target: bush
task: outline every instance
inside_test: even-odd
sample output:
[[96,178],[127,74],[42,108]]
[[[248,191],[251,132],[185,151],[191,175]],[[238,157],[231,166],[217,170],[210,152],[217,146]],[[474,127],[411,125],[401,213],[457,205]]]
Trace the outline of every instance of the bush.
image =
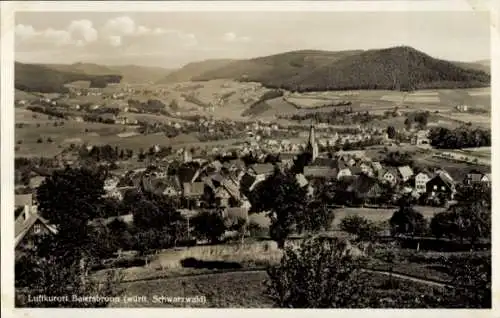
[[370,221],[365,218],[358,215],[350,215],[341,220],[340,229],[348,233],[353,234],[357,236],[359,240],[366,241],[370,241],[378,235],[379,228],[374,222]]
[[222,236],[226,230],[224,219],[219,211],[215,212],[204,211],[192,219],[191,223],[194,228],[194,234],[197,238],[209,240],[211,243],[215,243],[219,242]]
[[367,298],[362,296],[364,291],[360,277],[360,262],[350,253],[348,243],[335,238],[313,238],[303,242],[299,249],[287,247],[279,265],[268,268],[269,279],[267,283],[267,293],[277,306],[283,308],[336,308],[363,307],[368,305]]

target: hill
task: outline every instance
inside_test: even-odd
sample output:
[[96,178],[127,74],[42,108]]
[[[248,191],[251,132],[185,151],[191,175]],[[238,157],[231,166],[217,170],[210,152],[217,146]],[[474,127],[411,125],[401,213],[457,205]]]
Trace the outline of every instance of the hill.
[[90,81],[90,87],[104,87],[109,83],[115,83],[120,82],[121,76],[112,74],[114,73],[103,75],[90,75],[82,73],[57,70],[46,66],[33,64],[27,64],[16,62],[15,65],[15,88],[24,91],[30,92],[57,93],[65,92],[68,90],[63,84],[79,81]]
[[156,67],[152,67],[133,65],[118,65],[108,66],[89,63],[76,63],[72,64],[48,64],[40,65],[58,71],[65,72],[80,73],[90,75],[105,75],[114,74],[122,76],[122,82],[133,84],[138,84],[151,82],[155,82],[163,78],[171,72],[172,70]]
[[190,72],[191,80],[203,81],[222,78],[243,81],[259,82],[269,88],[280,88],[295,91],[351,90],[366,89],[411,90],[429,88],[456,88],[485,87],[490,85],[490,76],[484,71],[447,61],[434,58],[410,47],[402,46],[393,48],[361,51],[347,51],[333,52],[308,50],[288,52],[280,54],[246,60],[237,60],[218,67],[211,63],[212,69],[204,72],[200,69],[195,70],[201,75],[192,75],[197,72]]
[[463,68],[482,71],[486,73],[491,74],[491,64],[490,60],[480,60],[482,61],[470,62],[455,62],[453,63]]
[[269,85],[275,82],[278,83],[284,79],[290,77],[327,65],[347,56],[360,53],[362,51],[347,51],[333,52],[313,50],[302,50],[244,60],[234,61],[222,67],[206,72],[201,75],[194,78],[194,80],[205,80],[227,78],[259,82]]
[[166,84],[191,81],[195,78],[207,72],[221,68],[233,61],[229,59],[215,59],[198,62],[190,63],[177,70],[172,72],[165,77],[157,81],[157,84]]

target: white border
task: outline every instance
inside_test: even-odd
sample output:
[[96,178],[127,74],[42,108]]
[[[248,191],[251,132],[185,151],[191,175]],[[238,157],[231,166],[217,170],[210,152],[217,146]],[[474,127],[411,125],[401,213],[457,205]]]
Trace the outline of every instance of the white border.
[[[373,310],[367,309],[353,310],[295,310],[291,311],[262,309],[198,309],[95,309],[89,314],[89,310],[63,309],[56,310],[34,309],[13,309],[14,282],[13,259],[13,221],[12,214],[14,198],[13,176],[14,140],[13,81],[13,45],[14,15],[16,11],[98,11],[102,12],[175,11],[179,12],[200,11],[474,11],[491,11],[492,106],[492,125],[493,129],[492,162],[497,162],[498,157],[495,151],[499,144],[494,136],[498,136],[496,127],[500,127],[500,117],[496,108],[500,106],[498,99],[499,93],[500,42],[499,37],[500,13],[500,0],[475,0],[463,1],[459,0],[397,1],[371,1],[197,1],[170,1],[166,2],[146,1],[142,2],[70,1],[11,2],[1,1],[1,106],[0,110],[1,118],[1,225],[1,254],[2,276],[1,283],[2,317],[22,316],[33,317],[100,316],[104,316],[108,313],[126,317],[140,316],[163,317],[170,314],[178,314],[184,317],[204,316],[236,315],[251,317],[255,315],[265,315],[293,317],[300,317],[307,314],[310,318],[335,314],[344,317],[356,317],[368,314],[383,317],[417,317],[423,315],[427,318],[444,316],[463,317],[500,317],[498,310],[500,305],[499,280],[494,270],[493,277],[493,310]],[[493,194],[493,245],[495,250],[497,237],[495,231],[499,228],[500,216],[496,214],[497,201]],[[492,167],[494,195],[500,181],[495,163]],[[493,268],[500,268],[500,256],[493,252]]]

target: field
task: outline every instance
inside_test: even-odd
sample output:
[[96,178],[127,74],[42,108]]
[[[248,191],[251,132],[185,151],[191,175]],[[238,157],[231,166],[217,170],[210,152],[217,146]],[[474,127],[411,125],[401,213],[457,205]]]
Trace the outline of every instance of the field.
[[143,295],[147,296],[148,302],[144,303],[116,304],[111,304],[120,307],[129,305],[131,307],[148,307],[152,306],[165,307],[182,307],[187,305],[180,303],[153,303],[153,297],[161,295],[175,297],[175,296],[186,297],[205,296],[207,301],[205,304],[194,304],[188,307],[207,307],[244,308],[268,308],[273,305],[264,295],[265,288],[263,283],[267,277],[266,273],[262,271],[254,272],[238,272],[218,274],[213,274],[165,279],[124,284],[125,294],[130,296]]
[[[16,108],[16,124],[23,123],[23,127],[16,127],[15,132],[15,138],[17,149],[15,155],[19,157],[41,156],[48,157],[52,157],[61,151],[60,144],[66,144],[70,140],[86,142],[90,142],[96,140],[103,140],[112,136],[116,138],[116,134],[122,132],[123,126],[95,123],[70,121],[59,119],[48,119],[48,116],[41,114],[35,114],[30,111]],[[53,142],[48,142],[49,137]],[[37,118],[32,118],[34,114]],[[53,125],[57,122],[57,126]]]

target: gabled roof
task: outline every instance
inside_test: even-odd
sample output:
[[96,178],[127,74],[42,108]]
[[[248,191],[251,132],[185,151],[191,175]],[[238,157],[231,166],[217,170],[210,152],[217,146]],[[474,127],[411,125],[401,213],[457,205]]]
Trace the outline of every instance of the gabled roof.
[[54,226],[50,225],[48,221],[40,216],[38,213],[30,213],[29,217],[26,220],[23,212],[15,221],[15,247],[21,242],[32,227],[37,223],[39,223],[46,227],[52,234],[56,234],[57,230]]
[[444,171],[442,171],[436,176],[439,177],[444,181],[444,182],[450,186],[453,186],[455,182],[454,181],[449,174]]
[[223,182],[222,184],[223,186],[229,193],[233,198],[239,200],[240,198],[240,193],[238,185],[235,182],[228,178],[226,178]]
[[407,164],[406,166],[402,166],[398,167],[398,170],[401,176],[406,179],[411,177],[412,175],[413,177],[413,170]]
[[488,174],[484,174],[482,178],[482,180],[486,179],[486,180],[491,182],[492,180],[492,178],[491,173],[486,173]]
[[250,167],[250,171],[251,170],[257,175],[265,174],[265,175],[273,173],[275,168],[273,164],[267,163],[263,164],[255,164]]

